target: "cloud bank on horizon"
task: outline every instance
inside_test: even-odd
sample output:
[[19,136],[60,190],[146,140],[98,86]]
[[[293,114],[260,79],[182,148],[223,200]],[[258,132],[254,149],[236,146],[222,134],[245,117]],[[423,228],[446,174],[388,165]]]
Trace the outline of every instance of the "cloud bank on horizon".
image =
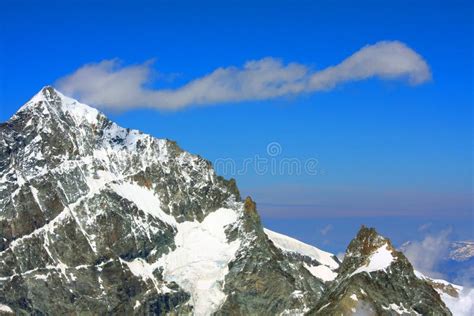
[[230,66],[218,68],[206,75],[197,78],[180,87],[173,89],[149,88],[153,71],[151,62],[123,67],[118,59],[106,60],[96,63],[86,64],[73,73],[58,80],[56,84],[64,93],[78,98],[83,102],[106,109],[121,110],[145,107],[166,110],[175,110],[191,106],[220,104],[234,102],[265,100],[286,96],[292,96],[330,90],[344,83],[374,78],[385,80],[405,80],[412,85],[423,84],[431,79],[431,71],[423,57],[400,41],[382,41],[374,44],[365,46],[338,64],[319,70],[312,70],[308,66],[293,62],[285,64],[280,60],[270,57],[248,61],[241,67]]

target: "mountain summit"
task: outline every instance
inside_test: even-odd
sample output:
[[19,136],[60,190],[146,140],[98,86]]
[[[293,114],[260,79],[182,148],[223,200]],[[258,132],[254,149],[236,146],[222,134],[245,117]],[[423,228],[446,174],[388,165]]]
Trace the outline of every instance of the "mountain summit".
[[330,285],[315,310],[325,315],[348,314],[364,311],[363,315],[391,315],[394,311],[399,314],[408,315],[446,315],[451,313],[443,303],[437,292],[426,282],[416,276],[412,266],[401,252],[396,251],[389,240],[381,236],[372,228],[368,228],[363,226],[349,245],[335,281]]
[[62,314],[126,314],[263,315],[330,314],[339,312],[345,315],[364,310],[380,315],[417,314],[450,315],[450,312],[428,281],[416,277],[410,264],[402,254],[395,251],[389,241],[370,229],[363,228],[351,243],[342,264],[333,255],[262,227],[255,202],[248,198],[242,201],[235,182],[216,175],[210,162],[180,149],[175,142],[151,137],[138,131],[119,127],[99,111],[63,95],[51,87],[45,87],[28,102],[9,120],[0,126],[0,313],[51,315]]

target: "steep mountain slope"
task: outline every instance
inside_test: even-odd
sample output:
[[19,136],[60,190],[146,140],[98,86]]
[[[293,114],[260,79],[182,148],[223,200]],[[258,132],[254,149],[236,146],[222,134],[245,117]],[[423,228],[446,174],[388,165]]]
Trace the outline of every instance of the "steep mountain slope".
[[446,305],[455,316],[465,316],[463,315],[469,316],[474,314],[474,289],[465,287],[450,283],[444,280],[430,278],[415,270],[415,275],[419,278],[426,281],[439,293],[441,298],[445,303]]
[[[183,151],[172,141],[154,138],[134,130],[121,128],[96,110],[63,95],[49,87],[45,87],[27,103],[8,121],[0,125],[0,313],[39,314],[160,314],[173,312],[179,314],[263,315],[317,313],[324,308],[340,311],[348,289],[354,290],[369,286],[370,301],[376,310],[392,315],[398,310],[390,305],[404,302],[403,308],[418,311],[434,311],[447,315],[451,314],[427,281],[412,277],[413,271],[410,264],[403,258],[390,265],[390,273],[369,272],[374,278],[357,272],[373,253],[357,250],[357,241],[352,242],[341,268],[335,256],[285,236],[263,229],[255,204],[249,197],[242,201],[234,181],[217,176],[208,161]],[[412,286],[417,295],[407,298],[408,292],[401,289],[404,285]],[[388,288],[381,285],[385,281],[399,286]]]

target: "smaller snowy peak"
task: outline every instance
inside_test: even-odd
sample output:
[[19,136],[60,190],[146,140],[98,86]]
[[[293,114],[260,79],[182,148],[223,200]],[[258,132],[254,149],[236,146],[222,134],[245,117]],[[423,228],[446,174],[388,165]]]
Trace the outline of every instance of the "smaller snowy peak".
[[420,281],[414,273],[413,268],[404,255],[396,250],[388,239],[378,234],[375,229],[362,226],[356,237],[351,241],[349,245],[335,281],[329,283],[329,287],[314,310],[316,315],[353,315],[357,314],[366,315],[450,315],[449,311],[429,283]]
[[399,259],[400,254],[395,250],[390,241],[377,233],[375,229],[362,226],[357,235],[350,243],[348,247],[340,270],[347,273],[351,276],[364,272],[369,273],[377,271],[389,271],[387,270],[392,264],[392,263]]
[[461,262],[466,261],[474,257],[474,241],[455,241],[457,242],[453,242],[450,246],[449,258],[456,261]]
[[50,86],[45,86],[24,105],[19,109],[16,115],[29,111],[36,110],[43,114],[53,111],[60,111],[68,113],[73,118],[76,123],[80,123],[84,121],[91,123],[97,122],[97,116],[104,116],[98,110],[80,102],[72,98],[66,96],[52,87]]
[[377,233],[375,229],[362,226],[355,238],[351,241],[346,251],[345,258],[356,257],[365,257],[371,255],[384,245],[388,245],[391,249],[392,247],[390,241]]

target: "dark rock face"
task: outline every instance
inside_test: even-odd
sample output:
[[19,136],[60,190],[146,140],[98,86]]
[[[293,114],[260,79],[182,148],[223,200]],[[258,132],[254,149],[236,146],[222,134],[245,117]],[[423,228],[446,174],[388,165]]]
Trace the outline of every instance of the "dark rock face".
[[[46,87],[24,106],[7,122],[0,125],[0,312],[43,315],[82,314],[136,314],[140,315],[181,314],[262,315],[314,313],[328,315],[327,311],[344,313],[354,305],[347,300],[353,292],[377,314],[394,314],[389,305],[396,303],[411,311],[440,315],[449,313],[436,292],[426,282],[414,278],[412,266],[400,253],[392,252],[396,258],[389,268],[382,271],[352,274],[370,260],[374,250],[387,241],[370,230],[364,229],[350,245],[338,277],[332,283],[310,269],[323,268],[333,274],[338,264],[334,259],[321,259],[317,249],[308,253],[290,249],[292,241],[285,247],[269,239],[261,224],[256,205],[249,197],[242,202],[234,180],[226,180],[216,175],[209,162],[180,149],[175,142],[154,138],[134,130],[121,128],[97,111],[62,95],[50,87]],[[361,288],[365,290],[366,296],[359,294]]]
[[320,297],[324,284],[322,280],[316,278],[303,266],[301,261],[294,260],[287,256],[269,240],[264,232],[260,222],[260,218],[256,210],[256,204],[248,197],[244,203],[243,225],[237,228],[240,236],[244,243],[236,254],[236,258],[229,264],[229,272],[226,276],[224,291],[227,295],[227,299],[216,314],[223,315],[235,314],[240,315],[256,314],[271,315],[283,313],[301,313],[317,302]]

